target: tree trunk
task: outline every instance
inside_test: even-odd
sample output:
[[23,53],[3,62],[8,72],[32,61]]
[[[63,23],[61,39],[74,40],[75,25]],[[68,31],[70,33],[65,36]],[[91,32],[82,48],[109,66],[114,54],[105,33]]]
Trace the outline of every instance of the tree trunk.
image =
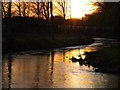
[[47,4],[47,12],[48,22],[49,20],[49,1]]
[[20,2],[18,7],[19,11],[19,15],[21,18],[21,6]]
[[38,21],[40,17],[40,12],[39,8],[40,4],[41,3],[37,2],[37,9]]
[[63,17],[65,21],[66,15],[66,2],[64,0],[63,5]]
[[53,9],[52,0],[50,0],[50,9],[51,17],[51,21],[53,21]]
[[24,4],[23,9],[23,17],[26,17],[26,9],[27,7],[25,2],[23,2],[23,6]]
[[9,2],[8,7],[8,18],[12,19],[11,18],[11,6],[12,2]]
[[48,21],[48,18],[46,8],[45,2],[42,2],[43,12],[43,14],[46,20]]
[[2,19],[3,17],[6,18],[7,16],[5,9],[3,5],[3,3],[1,3],[2,9]]

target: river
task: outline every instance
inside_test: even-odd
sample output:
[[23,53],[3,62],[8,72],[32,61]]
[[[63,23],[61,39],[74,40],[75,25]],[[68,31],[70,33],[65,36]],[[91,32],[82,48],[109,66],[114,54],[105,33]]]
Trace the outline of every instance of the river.
[[50,51],[29,51],[16,53],[9,55],[4,56],[3,59],[3,88],[117,88],[118,86],[118,81],[119,77],[118,74],[105,73],[99,72],[95,72],[93,66],[85,64],[81,64],[80,62],[72,62],[72,57],[74,57],[78,59],[82,58],[81,59],[85,62],[86,54],[84,53],[89,52],[95,52],[95,51],[103,49],[105,45],[98,39],[100,38],[95,38],[96,42],[90,45],[84,45],[68,47],[55,49]]

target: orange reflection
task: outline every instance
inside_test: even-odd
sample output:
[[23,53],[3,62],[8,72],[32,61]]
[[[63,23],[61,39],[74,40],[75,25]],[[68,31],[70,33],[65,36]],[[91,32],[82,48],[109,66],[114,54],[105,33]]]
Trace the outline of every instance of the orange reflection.
[[85,52],[87,51],[84,49],[74,49],[76,50],[72,50],[68,52],[66,52],[66,56],[70,58],[69,59],[73,57],[75,57],[77,59],[81,59],[79,58],[85,59],[86,55]]
[[[95,76],[94,73],[88,72],[93,70],[92,66],[88,67],[86,65],[82,65],[78,62],[74,63],[71,63],[71,60],[68,60],[74,56],[75,57],[78,59],[82,58],[83,61],[86,57],[86,52],[91,52],[99,50],[101,47],[99,49],[98,45],[94,44],[92,44],[87,47],[79,49],[76,49],[68,51],[60,50],[62,51],[53,51],[45,55],[38,55],[40,56],[34,55],[30,55],[16,56],[16,57],[11,59],[11,58],[4,59],[3,66],[4,66],[3,69],[4,70],[3,75],[3,79],[4,81],[3,86],[4,88],[9,87],[10,84],[11,86],[11,88],[23,88],[48,87],[58,87],[56,88],[64,87],[69,88],[74,87],[83,88],[91,87],[93,84],[93,87],[101,80],[101,75],[100,78],[99,76],[100,80],[98,80],[98,77],[95,78],[96,74]],[[104,79],[102,75],[102,77],[103,80],[107,78],[105,77]],[[97,79],[98,81],[96,81]]]
[[[79,62],[74,63],[70,63],[71,60],[69,60],[70,57],[75,56],[75,57],[85,59],[86,55],[85,53],[87,52],[91,52],[101,49],[95,46],[94,48],[93,45],[91,45],[89,46],[84,48],[67,51],[54,51],[50,52],[50,54],[42,55],[36,56],[38,55],[28,55],[16,56],[13,60],[12,58],[11,63],[9,59],[4,59],[3,62],[3,88],[8,88],[10,84],[11,86],[11,88],[92,88],[90,87],[96,88],[100,87],[107,88],[104,86],[108,85],[108,86],[110,85],[113,87],[117,87],[117,86],[116,82],[113,86],[112,85],[111,83],[113,83],[117,81],[118,79],[116,76],[114,79],[114,76],[104,74],[104,75],[99,73],[99,74],[92,73],[93,68],[92,66],[88,67],[85,65],[80,65]],[[10,67],[11,71],[7,69]]]
[[84,60],[86,57],[86,52],[94,52],[101,49],[102,47],[103,49],[103,45],[100,43],[94,43],[84,48],[78,49],[73,50],[66,52],[66,57],[70,58],[69,59],[73,57],[76,57],[74,58],[78,59],[82,58]]

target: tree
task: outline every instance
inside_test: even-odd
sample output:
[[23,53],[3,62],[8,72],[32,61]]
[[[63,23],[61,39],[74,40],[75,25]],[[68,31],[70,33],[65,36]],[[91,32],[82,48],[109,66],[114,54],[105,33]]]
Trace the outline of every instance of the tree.
[[41,2],[42,4],[42,13],[44,17],[42,18],[45,18],[48,22],[49,20],[49,2]]
[[62,12],[64,20],[66,17],[66,15],[67,11],[66,13],[67,9],[66,4],[66,0],[62,1],[57,3],[60,5]]
[[50,8],[51,18],[51,22],[53,19],[53,7],[52,0],[50,0]]
[[23,17],[24,17],[28,16],[29,18],[29,14],[30,2],[22,2],[22,13]]
[[105,9],[104,5],[103,0],[89,0],[92,4],[93,5],[99,7],[99,9],[98,10],[102,11],[106,10]]
[[2,13],[3,17],[7,18],[11,18],[12,14],[12,9],[11,11],[12,7],[12,2],[2,2],[2,11],[3,15]]
[[37,11],[38,21],[40,17],[40,4],[41,3],[37,2]]
[[7,14],[5,10],[5,3],[2,2],[1,4],[2,6],[2,18],[6,18],[7,16]]
[[61,14],[61,17],[62,15],[65,20],[68,14],[69,7],[68,4],[68,0],[62,1],[64,0],[59,1],[57,6],[56,7],[58,8],[54,8],[55,4],[53,3],[56,3],[52,1],[54,0],[47,0],[47,2],[38,2],[40,1],[36,2],[6,2],[2,3],[2,11],[3,11],[2,13],[3,17],[7,18],[6,17],[12,18],[10,17],[14,16],[27,17],[37,17],[39,21],[40,18],[46,19],[48,21],[52,21],[53,19],[53,12],[57,14],[59,13],[55,12],[56,11],[60,11],[59,14]]
[[57,2],[55,6],[54,4],[55,10],[54,10],[57,14],[61,15],[64,19],[65,20],[68,14],[69,13],[69,17],[71,13],[70,12],[71,12],[70,7],[71,9],[70,5],[70,1],[66,0],[57,0]]
[[38,19],[40,14],[42,14],[40,15],[48,21],[51,20],[52,22],[53,14],[53,7],[52,0],[48,1],[50,2],[37,2],[37,9]]
[[[32,12],[32,16],[35,16],[39,19],[38,20],[43,17],[42,14],[42,6],[41,2],[31,2],[31,3],[30,7],[31,5],[30,13],[31,11],[30,15]],[[33,15],[33,14],[34,14],[35,15]]]
[[8,18],[11,18],[12,14],[11,15],[11,10],[12,2],[9,2],[8,5]]
[[14,3],[14,7],[15,5],[18,9],[18,13],[20,17],[22,16],[21,13],[22,15],[21,5],[22,7],[21,2],[17,2],[19,3]]
[[52,0],[48,1],[50,2],[41,2],[42,4],[42,13],[44,17],[47,21],[51,20],[52,22],[53,14],[53,5]]

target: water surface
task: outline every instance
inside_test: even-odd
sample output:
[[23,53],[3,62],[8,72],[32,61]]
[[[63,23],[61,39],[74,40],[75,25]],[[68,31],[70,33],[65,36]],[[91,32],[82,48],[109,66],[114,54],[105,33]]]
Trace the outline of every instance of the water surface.
[[3,88],[117,88],[118,86],[118,79],[119,79],[118,75],[114,74],[106,73],[95,72],[93,67],[89,65],[85,64],[82,65],[78,62],[72,62],[71,58],[74,56],[76,58],[80,59],[85,60],[86,56],[85,52],[94,52],[96,51],[104,48],[104,44],[100,42],[96,42],[92,44],[87,46],[86,45],[70,47],[63,48],[57,49],[50,51],[38,51],[27,53],[29,52],[24,52],[19,54],[9,55],[5,56],[3,59]]

